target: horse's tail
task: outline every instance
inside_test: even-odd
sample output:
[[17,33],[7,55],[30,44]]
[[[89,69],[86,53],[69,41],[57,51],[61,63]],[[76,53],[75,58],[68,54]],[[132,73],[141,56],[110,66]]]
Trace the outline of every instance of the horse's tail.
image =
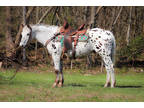
[[[116,50],[116,45],[115,38],[113,38],[112,46],[111,53],[111,58],[114,66],[115,62],[115,58]],[[114,37],[114,36],[113,35],[113,37]]]

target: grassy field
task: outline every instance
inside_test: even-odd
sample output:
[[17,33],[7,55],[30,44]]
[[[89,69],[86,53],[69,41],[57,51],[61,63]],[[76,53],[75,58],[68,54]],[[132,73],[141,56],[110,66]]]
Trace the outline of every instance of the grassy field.
[[140,73],[133,72],[121,73],[117,72],[116,74],[117,84],[116,88],[103,88],[104,83],[106,78],[105,73],[89,74],[91,73],[83,73],[79,70],[74,69],[72,70],[65,70],[64,72],[65,80],[64,87],[60,88],[53,88],[51,87],[55,79],[55,74],[51,72],[45,71],[45,69],[42,70],[44,71],[23,71],[19,72],[13,80],[5,82],[6,81],[0,81],[0,101],[5,102],[3,101],[14,102],[20,101],[24,102],[27,101],[38,102],[40,101],[45,102],[66,101],[71,102],[78,101],[86,102],[84,101],[101,102],[127,102],[132,101],[130,102],[138,101],[143,102],[144,100],[144,72],[138,72]]

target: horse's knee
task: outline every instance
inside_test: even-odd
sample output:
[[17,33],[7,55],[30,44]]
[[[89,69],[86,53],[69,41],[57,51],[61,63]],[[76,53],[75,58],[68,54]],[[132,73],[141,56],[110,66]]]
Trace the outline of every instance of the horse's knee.
[[59,81],[63,84],[64,82],[64,78],[61,78],[63,79]]
[[55,74],[58,74],[59,72],[59,70],[55,70]]

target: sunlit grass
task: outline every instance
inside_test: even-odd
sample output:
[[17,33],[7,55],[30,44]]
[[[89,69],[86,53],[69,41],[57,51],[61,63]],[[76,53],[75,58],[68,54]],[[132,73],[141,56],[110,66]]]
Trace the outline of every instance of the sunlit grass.
[[[65,70],[64,73],[65,80],[64,87],[60,88],[53,88],[51,87],[55,79],[55,74],[51,72],[40,72],[32,71],[34,72],[27,71],[19,72],[13,80],[9,81],[0,81],[0,101],[95,101],[93,102],[102,101],[132,101],[144,101],[144,73],[134,73],[129,72],[125,74],[116,73],[117,84],[116,88],[104,88],[103,86],[105,82],[106,77],[105,73],[99,73],[94,75],[92,74],[86,74],[81,72],[81,71],[74,69],[75,70]],[[8,73],[10,72],[6,72],[4,73]]]

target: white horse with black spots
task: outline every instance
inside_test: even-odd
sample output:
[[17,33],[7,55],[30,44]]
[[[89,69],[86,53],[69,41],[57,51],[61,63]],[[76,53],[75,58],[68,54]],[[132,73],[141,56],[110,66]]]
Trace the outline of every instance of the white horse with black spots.
[[[78,56],[87,55],[93,51],[98,53],[101,57],[105,65],[106,70],[107,74],[106,82],[104,86],[105,87],[107,87],[111,85],[112,88],[115,87],[116,82],[115,77],[113,63],[114,65],[114,58],[116,45],[114,36],[112,32],[98,28],[92,28],[94,29],[89,29],[88,28],[87,33],[89,37],[87,42],[78,42],[75,50],[75,54],[76,58]],[[38,25],[24,25],[22,31],[21,35],[22,35],[20,43],[20,46],[24,47],[28,44],[30,40],[35,39],[42,44],[45,45],[47,41],[60,31],[60,28],[62,27],[51,25],[44,25],[40,24]],[[53,87],[59,86],[57,87],[62,87],[64,82],[63,69],[63,65],[61,57],[63,49],[63,47],[60,42],[56,42],[55,40],[57,39],[53,39],[53,40],[49,42],[49,43],[46,47],[49,53],[52,57],[54,64],[55,71],[56,75],[56,79],[53,85]],[[70,56],[72,56],[72,52],[73,51],[69,50],[67,55]],[[73,44],[74,46],[74,43]]]

